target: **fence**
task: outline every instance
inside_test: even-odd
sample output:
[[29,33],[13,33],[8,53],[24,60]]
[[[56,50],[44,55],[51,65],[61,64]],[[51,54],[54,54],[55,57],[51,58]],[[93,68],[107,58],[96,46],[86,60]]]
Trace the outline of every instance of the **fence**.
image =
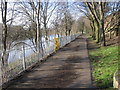
[[[36,63],[41,60],[45,57],[46,57],[55,51],[54,46],[54,40],[52,37],[52,39],[44,41],[43,50],[43,52],[39,53],[37,53],[33,51],[34,47],[32,48],[25,45],[24,45],[20,47],[10,51],[10,54],[8,59],[9,63],[7,68],[8,69],[4,70],[5,71],[1,73],[1,71],[0,71],[0,75],[2,75],[2,78],[0,78],[0,86],[1,86],[5,83],[9,81],[20,74],[22,72],[30,67]],[[58,39],[59,43],[59,48],[61,48],[73,40],[81,34],[75,34],[77,35],[66,36],[58,38],[59,40]],[[13,61],[10,61],[11,60]]]

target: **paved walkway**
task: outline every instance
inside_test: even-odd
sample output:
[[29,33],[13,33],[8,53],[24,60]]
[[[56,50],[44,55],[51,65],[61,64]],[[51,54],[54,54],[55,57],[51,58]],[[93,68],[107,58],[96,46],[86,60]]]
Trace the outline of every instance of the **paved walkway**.
[[91,78],[90,63],[89,63],[87,47],[86,39],[84,36],[80,36],[75,40],[71,42],[71,43],[67,45],[63,48],[58,51],[57,52],[56,54],[48,58],[44,63],[39,65],[31,70],[22,77],[20,78],[7,88],[7,90],[10,88],[18,89],[19,88],[22,90],[22,88],[36,88],[34,89],[43,88],[90,88],[92,87],[91,82]]

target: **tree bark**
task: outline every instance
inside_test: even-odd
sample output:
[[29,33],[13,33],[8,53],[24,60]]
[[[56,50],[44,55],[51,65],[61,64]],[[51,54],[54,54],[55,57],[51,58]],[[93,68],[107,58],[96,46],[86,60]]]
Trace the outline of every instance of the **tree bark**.
[[94,21],[93,19],[90,23],[90,25],[92,29],[92,36],[93,40],[96,40],[95,29],[94,25]]
[[102,46],[106,46],[105,34],[104,25],[104,14],[105,2],[101,2],[99,3],[100,5],[99,9],[100,7],[100,26],[102,33],[102,37],[101,40],[102,38],[101,43]]
[[7,46],[7,19],[6,21],[7,13],[7,2],[1,2],[1,9],[2,13],[1,11],[2,15],[3,28],[2,35],[2,50],[3,48],[2,53],[2,59],[1,57],[2,61],[1,59],[3,66],[7,66],[8,64],[8,59]]
[[37,16],[37,50],[39,54],[40,52],[40,0],[38,3]]
[[111,30],[109,33],[109,39],[111,39]]
[[95,20],[94,23],[95,30],[96,38],[96,43],[99,43],[100,39],[99,41],[99,25]]

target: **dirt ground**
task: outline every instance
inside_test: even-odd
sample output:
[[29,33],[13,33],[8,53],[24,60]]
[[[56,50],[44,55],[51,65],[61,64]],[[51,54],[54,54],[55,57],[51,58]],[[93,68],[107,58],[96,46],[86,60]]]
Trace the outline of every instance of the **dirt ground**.
[[50,88],[92,88],[91,73],[90,61],[88,58],[88,54],[86,38],[83,36],[79,36],[79,37],[67,45],[63,48],[57,51],[56,54],[52,55],[52,56],[47,58],[47,59],[44,63],[40,64],[26,73],[20,78],[19,78],[9,85],[9,87],[4,90],[9,90],[9,89],[13,90],[20,89],[29,89]]
[[106,38],[106,42],[107,46],[113,46],[118,45],[120,37],[119,39],[119,36],[114,36],[113,34],[111,40],[107,35]]

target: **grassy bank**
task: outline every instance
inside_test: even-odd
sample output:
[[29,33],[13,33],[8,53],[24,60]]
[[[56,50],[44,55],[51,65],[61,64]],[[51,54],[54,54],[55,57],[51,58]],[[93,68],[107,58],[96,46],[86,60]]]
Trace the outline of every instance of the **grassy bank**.
[[92,67],[92,72],[93,80],[95,83],[97,87],[102,88],[113,88],[113,75],[116,70],[118,67],[118,46],[113,46],[101,47],[101,49],[98,45],[98,48],[96,48],[97,44],[95,44],[95,42],[90,39],[89,40],[89,44],[91,45],[88,45],[89,51],[89,57],[91,61]]

